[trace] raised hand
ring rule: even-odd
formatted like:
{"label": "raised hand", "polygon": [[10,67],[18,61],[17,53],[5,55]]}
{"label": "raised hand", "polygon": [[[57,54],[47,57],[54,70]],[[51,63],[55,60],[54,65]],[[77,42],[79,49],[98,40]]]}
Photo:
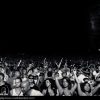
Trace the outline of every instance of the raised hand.
{"label": "raised hand", "polygon": [[60,68],[62,63],[63,57],[58,64],[55,60],[55,63],[58,68]]}
{"label": "raised hand", "polygon": [[75,68],[73,71],[73,72],[75,76],[77,72]]}

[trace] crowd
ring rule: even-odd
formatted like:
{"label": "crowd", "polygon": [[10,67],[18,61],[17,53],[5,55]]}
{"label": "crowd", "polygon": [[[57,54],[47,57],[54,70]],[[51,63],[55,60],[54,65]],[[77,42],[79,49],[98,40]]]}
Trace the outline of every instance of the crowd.
{"label": "crowd", "polygon": [[42,60],[24,59],[15,59],[1,58],[0,63],[0,96],[100,96],[100,60],[98,59],[85,59],[81,58],[77,59],[62,58],[57,59],[49,60],[46,58],[40,59]]}

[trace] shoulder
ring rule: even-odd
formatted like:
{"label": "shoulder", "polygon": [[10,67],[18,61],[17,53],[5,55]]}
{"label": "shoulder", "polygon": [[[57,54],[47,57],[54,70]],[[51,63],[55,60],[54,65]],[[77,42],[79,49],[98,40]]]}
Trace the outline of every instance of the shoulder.
{"label": "shoulder", "polygon": [[40,91],[32,89],[30,91],[30,96],[43,96],[43,95]]}
{"label": "shoulder", "polygon": [[88,96],[84,93],[82,93],[81,96]]}
{"label": "shoulder", "polygon": [[10,92],[11,95],[14,93],[15,89],[12,89]]}

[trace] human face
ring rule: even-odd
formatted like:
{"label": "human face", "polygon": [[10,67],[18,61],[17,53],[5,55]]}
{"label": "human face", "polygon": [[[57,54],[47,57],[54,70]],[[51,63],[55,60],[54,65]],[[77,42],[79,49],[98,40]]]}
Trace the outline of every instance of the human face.
{"label": "human face", "polygon": [[66,79],[63,80],[63,85],[65,88],[68,87],[68,83]]}
{"label": "human face", "polygon": [[24,91],[27,91],[29,87],[29,82],[30,81],[26,80],[22,82],[22,85],[21,85]]}
{"label": "human face", "polygon": [[59,77],[59,73],[58,73],[54,75],[56,76],[54,77]]}
{"label": "human face", "polygon": [[32,83],[34,80],[31,78],[29,78],[29,83]]}
{"label": "human face", "polygon": [[49,87],[51,84],[49,80],[46,80],[46,87]]}
{"label": "human face", "polygon": [[20,77],[20,72],[18,71],[16,71],[15,74],[16,77]]}
{"label": "human face", "polygon": [[87,92],[89,92],[90,88],[90,86],[87,82],[84,87],[84,90]]}
{"label": "human face", "polygon": [[50,69],[49,67],[48,71],[52,71],[51,67]]}
{"label": "human face", "polygon": [[62,76],[65,77],[66,77],[66,73],[63,73]]}
{"label": "human face", "polygon": [[24,69],[23,72],[24,75],[28,72]]}
{"label": "human face", "polygon": [[15,87],[17,87],[17,88],[21,86],[21,82],[20,79],[16,79],[15,82]]}
{"label": "human face", "polygon": [[44,77],[43,76],[39,76],[40,81],[42,82],[44,79]]}
{"label": "human face", "polygon": [[33,73],[35,77],[38,73],[38,70],[36,69],[34,69],[34,73]]}

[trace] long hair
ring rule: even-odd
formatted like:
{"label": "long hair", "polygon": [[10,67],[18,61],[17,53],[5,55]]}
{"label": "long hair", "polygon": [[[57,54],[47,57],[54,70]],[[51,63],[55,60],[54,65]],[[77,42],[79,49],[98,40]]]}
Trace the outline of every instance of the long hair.
{"label": "long hair", "polygon": [[89,83],[87,82],[83,83],[82,82],[81,87],[82,90],[85,94],[86,90],[84,88],[86,84],[88,84],[90,88],[89,92],[88,90],[89,94],[91,91],[91,87]]}
{"label": "long hair", "polygon": [[65,87],[63,85],[63,80],[65,79],[68,83],[68,89],[70,90],[72,85],[70,84],[72,84],[69,78],[65,77],[62,79],[62,83],[61,84],[64,89]]}
{"label": "long hair", "polygon": [[48,78],[45,80],[44,81],[42,85],[42,90],[47,90],[46,82],[48,79],[51,84],[51,89],[55,92],[53,93],[57,94],[57,90],[56,92],[57,88],[55,81],[56,80],[50,79],[52,78]]}
{"label": "long hair", "polygon": [[44,83],[44,88],[48,88],[46,86],[46,82],[48,79],[51,84],[51,89],[56,88],[57,88],[56,85],[55,81],[53,79],[49,78],[48,77],[45,81],[44,79],[43,85]]}

